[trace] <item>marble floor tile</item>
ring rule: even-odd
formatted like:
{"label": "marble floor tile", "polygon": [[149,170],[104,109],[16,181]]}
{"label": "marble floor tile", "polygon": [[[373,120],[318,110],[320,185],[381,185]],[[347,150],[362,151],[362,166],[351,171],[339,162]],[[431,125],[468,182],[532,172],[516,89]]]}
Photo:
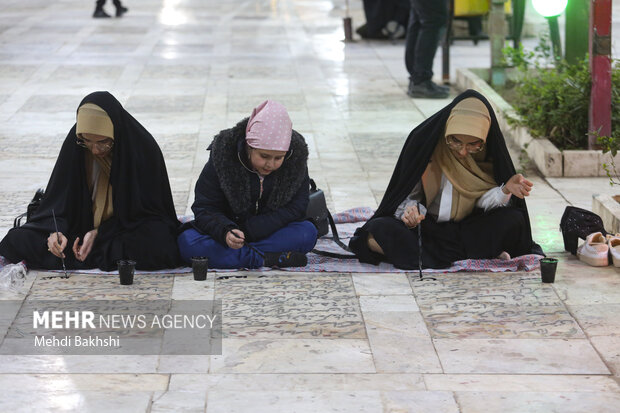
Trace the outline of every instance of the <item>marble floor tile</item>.
{"label": "marble floor tile", "polygon": [[541,284],[537,273],[504,273],[500,274],[486,273],[478,273],[465,278],[447,275],[432,283],[414,283],[413,288],[422,313],[430,328],[431,334],[436,338],[585,338],[583,331],[567,310],[553,289],[548,285]]}
{"label": "marble floor tile", "polygon": [[357,296],[382,296],[386,295],[390,296],[399,295],[411,295],[412,291],[407,278],[404,274],[374,274],[370,275],[366,274],[352,274],[352,278]]}
{"label": "marble floor tile", "polygon": [[154,355],[120,356],[98,356],[94,355],[84,356],[77,355],[61,356],[46,355],[34,356],[22,356],[0,355],[0,373],[87,373],[91,374],[102,373],[112,374],[125,373],[132,373],[136,374],[143,373],[156,373],[158,361],[158,356]]}
{"label": "marble floor tile", "polygon": [[367,341],[359,339],[288,339],[272,340],[223,339],[223,354],[219,356],[212,356],[210,372],[215,373],[366,373],[375,372],[371,351]]}
{"label": "marble floor tile", "polygon": [[151,405],[150,412],[155,413],[173,412],[190,413],[201,413],[205,411],[207,403],[207,396],[206,392],[197,392],[199,393],[184,391],[167,391],[160,394],[155,394]]}
{"label": "marble floor tile", "polygon": [[204,99],[203,95],[165,96],[149,96],[133,95],[124,105],[127,110],[131,113],[148,113],[152,112],[159,113],[181,112],[185,113],[192,112],[198,112],[202,104]]}
{"label": "marble floor tile", "polygon": [[380,334],[384,332],[401,334],[403,339],[411,337],[416,337],[431,338],[425,321],[420,313],[415,311],[364,311],[363,314],[368,334]]}
{"label": "marble floor tile", "polygon": [[192,373],[197,374],[209,372],[210,362],[210,355],[179,355],[161,354],[159,357],[159,362],[157,368],[157,372],[162,373]]}
{"label": "marble floor tile", "polygon": [[485,340],[468,339],[434,339],[433,341],[445,373],[532,374],[609,374],[609,371],[589,342],[584,339],[492,339]]}
{"label": "marble floor tile", "polygon": [[0,379],[0,385],[5,392],[22,391],[29,389],[36,389],[40,391],[49,393],[58,392],[92,391],[103,392],[142,392],[165,391],[169,383],[169,376],[165,374],[89,374],[1,374]]}
{"label": "marble floor tile", "polygon": [[347,276],[317,275],[309,276],[276,275],[258,273],[242,279],[216,279],[215,290],[215,299],[222,299],[223,334],[224,338],[295,338],[299,339],[322,338],[365,338],[365,332],[359,307],[351,279]]}
{"label": "marble floor tile", "polygon": [[563,265],[558,267],[558,271],[562,270],[563,277],[554,284],[554,288],[557,292],[560,299],[568,305],[593,305],[620,304],[620,280],[616,267],[603,267],[594,269],[591,267],[574,259],[563,262]]}
{"label": "marble floor tile", "polygon": [[381,393],[384,411],[393,412],[406,412],[410,413],[421,412],[434,412],[457,413],[461,412],[455,400],[454,396],[451,392],[435,391],[401,392],[403,391],[390,391]]}
{"label": "marble floor tile", "polygon": [[152,394],[148,392],[115,392],[93,391],[67,392],[50,392],[28,391],[11,392],[10,397],[0,397],[0,410],[14,412],[73,412],[77,411],[99,413],[105,413],[110,411],[128,413],[146,411],[150,405]]}
{"label": "marble floor tile", "polygon": [[316,412],[331,412],[376,413],[384,411],[381,395],[378,391],[355,392],[351,391],[343,392],[330,391],[320,392],[301,391],[297,392],[272,391],[250,392],[235,392],[213,391],[207,395],[207,413],[230,413],[255,412],[258,405],[264,411],[287,411],[303,413]]}
{"label": "marble floor tile", "polygon": [[129,288],[119,288],[118,275],[111,274],[107,275],[95,274],[77,274],[69,272],[69,279],[58,278],[56,273],[41,273],[34,283],[28,298],[30,300],[133,300],[169,300],[174,279],[173,275],[149,274],[136,274],[133,285]]}
{"label": "marble floor tile", "polygon": [[462,413],[473,413],[483,411],[491,413],[519,413],[523,412],[534,413],[561,412],[566,413],[579,413],[589,411],[600,413],[609,413],[616,412],[620,399],[620,394],[614,393],[553,392],[548,392],[541,391],[537,392],[508,393],[502,392],[460,392],[455,395]]}
{"label": "marble floor tile", "polygon": [[439,360],[431,339],[427,337],[413,337],[404,335],[400,332],[395,332],[387,329],[375,328],[368,328],[368,336],[374,362],[377,372],[386,373],[442,373],[442,366]]}
{"label": "marble floor tile", "polygon": [[565,375],[529,375],[485,374],[476,375],[464,374],[424,374],[424,382],[429,390],[435,390],[465,392],[534,392],[542,390],[550,392],[618,392],[618,385],[611,376]]}
{"label": "marble floor tile", "polygon": [[413,295],[377,296],[363,296],[359,297],[360,306],[363,312],[414,312],[419,311],[416,301]]}
{"label": "marble floor tile", "polygon": [[615,376],[620,376],[620,337],[616,336],[598,336],[590,338],[592,343],[606,364]]}
{"label": "marble floor tile", "polygon": [[320,373],[306,374],[302,373],[290,374],[171,374],[169,387],[169,391],[185,391],[196,392],[219,391],[255,391],[311,391],[315,392],[338,391],[415,391],[426,390],[421,374],[400,373],[396,374],[369,373],[365,374],[347,373]]}
{"label": "marble floor tile", "polygon": [[604,304],[600,305],[573,305],[567,306],[573,316],[579,323],[589,337],[600,336],[620,336],[620,320],[617,315],[620,313],[620,304]]}

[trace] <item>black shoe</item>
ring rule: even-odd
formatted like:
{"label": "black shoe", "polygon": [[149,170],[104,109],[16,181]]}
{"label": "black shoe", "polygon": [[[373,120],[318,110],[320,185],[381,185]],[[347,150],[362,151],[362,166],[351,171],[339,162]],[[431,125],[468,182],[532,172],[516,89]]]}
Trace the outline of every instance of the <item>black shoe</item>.
{"label": "black shoe", "polygon": [[269,253],[265,253],[264,262],[264,266],[269,267],[276,267],[280,268],[293,267],[303,267],[307,265],[307,259],[306,255],[298,252],[271,252]]}
{"label": "black shoe", "polygon": [[121,6],[116,8],[116,17],[120,17],[128,11],[128,8]]}
{"label": "black shoe", "polygon": [[436,84],[431,80],[427,80],[423,82],[418,84],[414,84],[411,80],[407,93],[408,95],[413,98],[441,99],[449,97],[449,88],[443,87]]}
{"label": "black shoe", "polygon": [[102,9],[96,9],[93,15],[93,18],[109,18],[112,17],[108,14]]}

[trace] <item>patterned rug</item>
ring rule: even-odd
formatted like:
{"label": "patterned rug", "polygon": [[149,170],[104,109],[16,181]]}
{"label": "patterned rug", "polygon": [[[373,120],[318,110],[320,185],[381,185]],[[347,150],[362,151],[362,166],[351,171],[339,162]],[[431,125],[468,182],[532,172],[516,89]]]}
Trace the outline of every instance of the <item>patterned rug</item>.
{"label": "patterned rug", "polygon": [[[384,262],[376,266],[362,263],[355,259],[339,259],[308,253],[308,265],[304,267],[287,268],[282,270],[293,272],[325,272],[348,273],[414,273],[418,270],[401,270],[388,263]],[[452,267],[444,269],[423,269],[424,273],[480,272],[503,272],[530,271],[539,267],[539,261],[543,256],[531,254],[514,258],[510,260],[490,259],[471,259],[454,262]],[[371,208],[362,207],[351,209],[338,213],[333,216],[341,240],[347,245],[356,229],[369,219],[374,212]],[[331,232],[318,240],[315,249],[341,254],[348,254],[333,242]],[[136,273],[167,274],[186,273],[191,272],[191,268],[185,267],[155,271],[136,271]],[[96,269],[91,270],[71,270],[70,273],[101,274],[117,274],[117,271],[107,272]],[[192,220],[193,216],[180,216],[179,221],[186,222]],[[270,268],[264,267],[260,269],[253,269],[247,271],[270,271]],[[6,263],[0,256],[0,271]],[[234,270],[211,269],[217,272],[229,272]]]}

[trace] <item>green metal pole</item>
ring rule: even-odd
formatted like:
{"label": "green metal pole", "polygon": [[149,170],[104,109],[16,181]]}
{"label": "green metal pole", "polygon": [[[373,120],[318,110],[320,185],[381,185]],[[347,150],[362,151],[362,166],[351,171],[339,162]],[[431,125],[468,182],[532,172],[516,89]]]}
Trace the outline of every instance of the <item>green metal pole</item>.
{"label": "green metal pole", "polygon": [[525,13],[526,0],[513,0],[512,3],[512,27],[513,47],[517,50],[521,42],[521,38]]}
{"label": "green metal pole", "polygon": [[575,64],[584,59],[588,53],[589,41],[589,22],[590,0],[569,0],[567,5],[566,12],[565,41],[565,57],[568,63]]}
{"label": "green metal pole", "polygon": [[494,86],[504,86],[506,81],[505,69],[503,63],[503,55],[502,51],[505,44],[505,35],[506,31],[505,26],[505,15],[504,6],[505,0],[492,0],[488,23],[488,27],[491,49],[491,84]]}
{"label": "green metal pole", "polygon": [[549,24],[550,30],[550,35],[554,53],[555,60],[562,60],[562,48],[559,30],[558,20],[558,16],[552,16],[546,18]]}

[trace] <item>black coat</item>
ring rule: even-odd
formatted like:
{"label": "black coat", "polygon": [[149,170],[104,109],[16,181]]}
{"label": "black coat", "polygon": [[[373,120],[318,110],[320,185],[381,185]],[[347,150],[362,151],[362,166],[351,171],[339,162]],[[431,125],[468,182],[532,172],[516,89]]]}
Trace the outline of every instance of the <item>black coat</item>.
{"label": "black coat", "polygon": [[307,168],[308,149],[304,139],[299,133],[293,131],[290,147],[280,168],[266,176],[263,183],[263,193],[260,197],[260,182],[258,174],[252,170],[247,157],[245,137],[245,132],[248,119],[244,119],[233,128],[224,130],[219,133],[208,148],[211,152],[209,160],[202,171],[195,188],[195,199],[192,208],[196,219],[189,224],[201,233],[210,236],[225,246],[226,233],[232,229],[241,229],[249,242],[263,239],[292,222],[304,219],[308,203],[309,191],[309,180]]}
{"label": "black coat", "polygon": [[[93,103],[104,109],[111,119],[114,127],[114,142],[110,178],[113,195],[113,216],[101,223],[92,251],[86,263],[80,263],[69,259],[70,266],[83,267],[98,267],[105,270],[115,269],[117,259],[135,259],[139,269],[160,269],[177,267],[179,258],[176,236],[180,224],[177,220],[165,163],[160,148],[150,133],[108,92],[95,92],[85,97],[80,104]],[[58,229],[70,240],[65,253],[69,254],[75,238],[80,237],[93,229],[93,219],[92,204],[85,166],[85,149],[76,144],[76,124],[69,132],[63,144],[40,205],[28,223],[19,228],[11,230],[3,242],[11,242],[4,247],[17,259],[24,259],[34,267],[51,268],[46,243],[42,243],[43,250],[39,253],[24,247],[30,243],[38,245],[32,238],[37,234],[46,237],[55,230],[52,211],[56,214]]]}
{"label": "black coat", "polygon": [[[448,105],[417,126],[409,135],[404,145],[385,193],[383,198],[377,210],[368,222],[378,217],[393,216],[397,208],[406,198],[421,179],[437,144],[444,136],[446,123],[453,107],[462,100],[471,97],[479,98],[487,107],[491,118],[491,123],[486,142],[486,162],[492,162],[494,178],[498,186],[508,181],[516,172],[508,151],[493,109],[485,97],[474,90],[467,90],[458,96]],[[523,213],[531,246],[532,253],[542,254],[542,248],[531,240],[531,228],[525,200],[512,196],[511,204]],[[355,235],[351,240],[350,244],[360,259],[370,262],[376,262],[376,257],[370,257],[359,248],[360,244],[359,239],[367,240],[367,223],[356,230]]]}

